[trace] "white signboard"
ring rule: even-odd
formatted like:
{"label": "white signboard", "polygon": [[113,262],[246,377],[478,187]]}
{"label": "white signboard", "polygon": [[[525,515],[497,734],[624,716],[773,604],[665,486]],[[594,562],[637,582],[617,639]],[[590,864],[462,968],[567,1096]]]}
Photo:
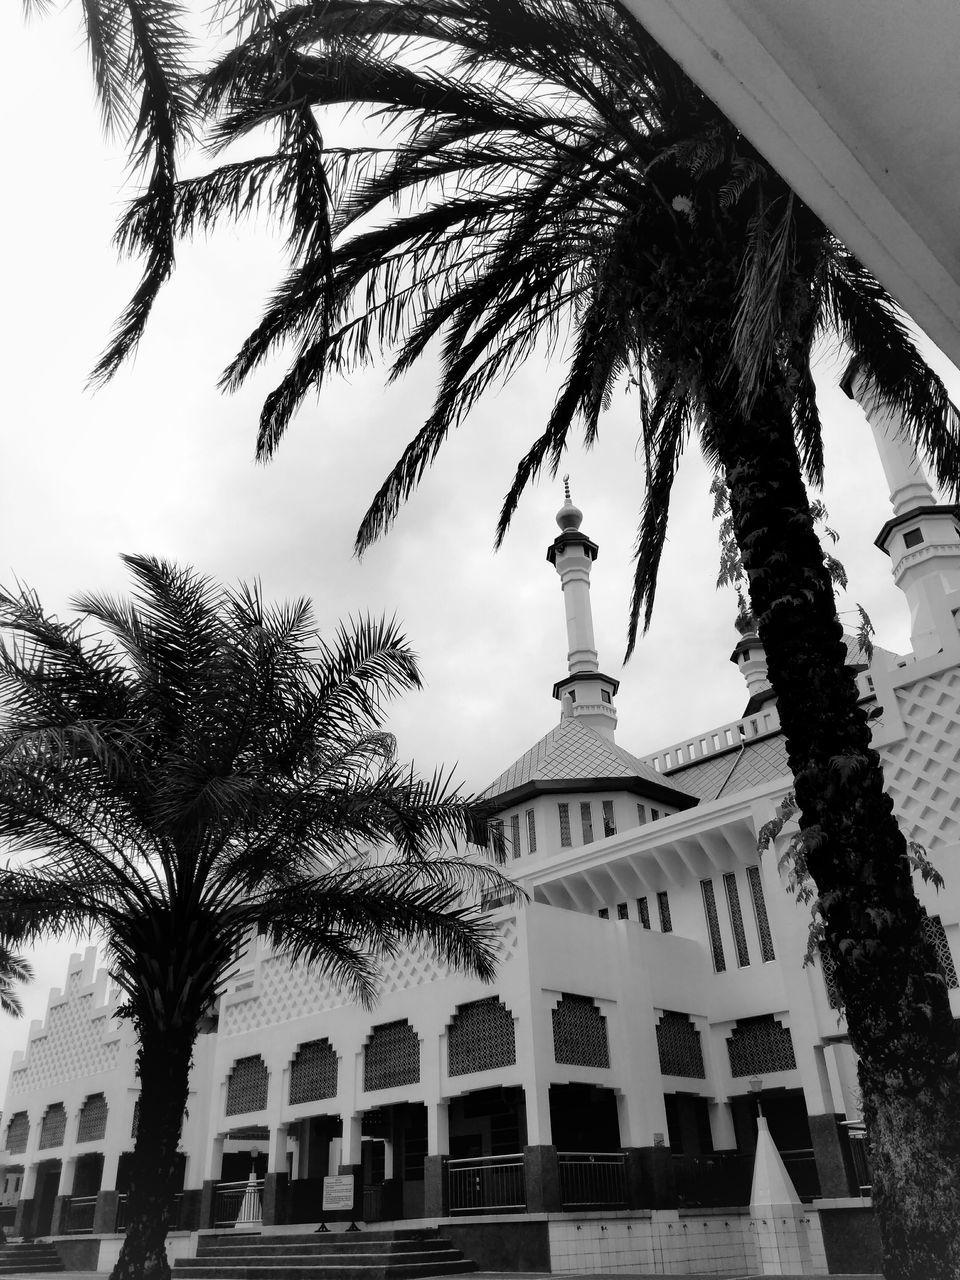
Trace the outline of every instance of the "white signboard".
{"label": "white signboard", "polygon": [[333,1211],[352,1211],[354,1200],[354,1174],[323,1177],[323,1186],[322,1208],[324,1212]]}

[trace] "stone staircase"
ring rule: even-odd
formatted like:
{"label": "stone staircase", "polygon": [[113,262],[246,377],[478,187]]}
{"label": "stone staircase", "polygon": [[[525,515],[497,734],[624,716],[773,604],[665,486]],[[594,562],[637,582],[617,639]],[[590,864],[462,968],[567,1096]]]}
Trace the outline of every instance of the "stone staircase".
{"label": "stone staircase", "polygon": [[275,1235],[224,1234],[200,1237],[196,1259],[178,1259],[174,1265],[174,1280],[415,1280],[420,1277],[462,1274],[475,1270],[475,1264],[440,1236],[435,1229],[422,1229]]}
{"label": "stone staircase", "polygon": [[36,1273],[63,1272],[64,1267],[58,1253],[52,1245],[45,1243],[7,1243],[0,1246],[0,1276]]}

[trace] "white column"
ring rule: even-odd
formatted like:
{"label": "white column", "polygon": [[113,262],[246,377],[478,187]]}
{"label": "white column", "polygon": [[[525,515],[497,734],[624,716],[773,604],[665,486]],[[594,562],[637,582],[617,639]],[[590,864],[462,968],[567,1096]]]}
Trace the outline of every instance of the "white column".
{"label": "white column", "polygon": [[204,1181],[218,1181],[221,1174],[225,1134],[217,1134],[213,1137],[207,1150]]}
{"label": "white column", "polygon": [[118,1145],[112,1143],[104,1152],[101,1180],[101,1191],[115,1190],[120,1155],[121,1151]]}
{"label": "white column", "polygon": [[344,1166],[361,1164],[361,1140],[362,1114],[358,1113],[342,1116],[343,1132],[340,1141],[340,1148],[339,1163]]}
{"label": "white column", "polygon": [[72,1195],[77,1159],[76,1155],[68,1158],[62,1159],[58,1192],[58,1196],[68,1196]]}
{"label": "white column", "polygon": [[902,417],[898,412],[880,403],[871,382],[865,374],[859,372],[853,381],[853,396],[863,411],[872,429],[889,490],[894,517],[917,507],[936,503],[934,496],[920,465],[915,448],[905,432]]}
{"label": "white column", "polygon": [[731,1103],[727,1097],[709,1101],[708,1109],[711,1133],[714,1149],[718,1151],[735,1149],[737,1145]]}
{"label": "white column", "polygon": [[25,1200],[33,1198],[36,1188],[36,1183],[39,1164],[34,1163],[25,1165],[20,1192],[20,1199]]}
{"label": "white column", "polygon": [[449,1155],[449,1103],[445,1100],[427,1100],[427,1154],[432,1155]]}
{"label": "white column", "polygon": [[287,1153],[288,1125],[280,1124],[276,1128],[269,1139],[267,1173],[287,1173]]}

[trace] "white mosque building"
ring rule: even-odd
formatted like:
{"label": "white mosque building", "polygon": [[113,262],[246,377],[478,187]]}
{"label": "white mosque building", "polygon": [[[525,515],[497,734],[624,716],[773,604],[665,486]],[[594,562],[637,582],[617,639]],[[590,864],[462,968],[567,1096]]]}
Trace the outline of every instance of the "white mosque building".
{"label": "white mosque building", "polygon": [[[750,699],[743,716],[638,759],[617,743],[616,680],[600,671],[590,605],[590,578],[598,553],[568,492],[548,556],[561,580],[566,619],[569,670],[552,688],[561,712],[555,725],[492,783],[512,874],[527,898],[487,905],[501,937],[499,973],[492,987],[441,968],[429,954],[414,951],[389,961],[380,1004],[366,1012],[325,981],[253,942],[197,1046],[183,1139],[184,1173],[171,1252],[192,1257],[199,1233],[250,1228],[292,1234],[321,1222],[325,1177],[353,1174],[353,1201],[330,1221],[439,1226],[480,1266],[530,1271],[868,1271],[878,1264],[852,1052],[827,971],[803,964],[808,921],[781,879],[775,850],[759,857],[757,836],[791,786],[783,739],[758,637],[747,629],[733,651]],[[122,1232],[126,1167],[138,1094],[131,1029],[113,1018],[116,996],[91,949],[77,957],[13,1064],[3,1105],[0,1175],[7,1235],[53,1239],[68,1265],[105,1269],[116,1257]],[[903,829],[943,873],[960,850],[960,508],[938,504],[909,446],[861,386],[852,388],[871,419],[891,493],[892,514],[877,539],[910,606],[912,651],[902,657],[877,649],[869,666],[851,642],[850,656]],[[940,893],[918,884],[958,1016],[956,957],[960,952],[960,884],[953,873]],[[772,1193],[754,1174],[758,1103],[788,1176]]]}

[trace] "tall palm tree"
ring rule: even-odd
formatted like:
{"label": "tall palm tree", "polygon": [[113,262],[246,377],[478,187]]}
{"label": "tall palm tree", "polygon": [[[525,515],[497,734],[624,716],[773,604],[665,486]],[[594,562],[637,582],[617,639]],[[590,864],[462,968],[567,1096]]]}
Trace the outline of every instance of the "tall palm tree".
{"label": "tall palm tree", "polygon": [[[439,356],[434,406],[373,501],[358,535],[361,550],[384,531],[478,397],[530,357],[550,355],[558,393],[543,430],[524,453],[500,514],[498,539],[503,537],[523,490],[546,467],[554,473],[575,423],[591,446],[617,384],[631,378],[637,387],[645,472],[627,650],[650,620],[677,461],[693,435],[723,480],[788,745],[807,856],[857,1053],[888,1277],[945,1277],[960,1274],[960,1082],[957,1037],[914,891],[906,852],[846,660],[830,582],[804,483],[822,479],[822,439],[810,364],[824,335],[841,341],[882,402],[898,409],[940,482],[956,489],[960,473],[957,411],[920,356],[895,302],[616,0],[328,0],[279,7],[253,0],[243,4],[247,32],[204,78],[198,101],[219,147],[271,126],[276,147],[177,185],[174,230],[185,235],[266,205],[290,227],[290,268],[222,380],[234,389],[285,342],[294,344],[290,367],[263,406],[259,455],[270,456],[305,395],[329,376],[385,356],[396,379],[422,357]],[[158,213],[150,197],[133,204],[119,231],[125,249],[151,252]],[[328,142],[345,107],[367,109],[375,134],[369,146],[336,147]]]}
{"label": "tall palm tree", "polygon": [[32,981],[34,975],[33,970],[26,958],[16,953],[7,940],[0,936],[0,1011],[12,1017],[19,1018],[23,1016],[23,1007],[22,1002],[14,987],[14,983],[26,983]]}
{"label": "tall palm tree", "polygon": [[19,939],[97,930],[137,1034],[141,1096],[132,1165],[127,1233],[114,1278],[169,1275],[164,1246],[193,1049],[200,1021],[214,1005],[241,943],[254,931],[369,1004],[377,992],[378,958],[412,942],[432,947],[443,962],[489,980],[494,973],[496,942],[474,907],[479,893],[509,886],[495,866],[449,850],[485,839],[484,810],[439,774],[424,780],[395,759],[393,739],[383,730],[385,700],[421,684],[415,657],[395,623],[366,621],[340,630],[331,644],[316,636],[309,601],[268,608],[255,586],[229,590],[188,570],[147,557],[124,557],[137,588],[131,601],[89,596],[77,600],[80,619],[64,622],[48,615],[30,592],[0,596],[0,837],[13,851],[33,856],[0,873],[0,916]]}

